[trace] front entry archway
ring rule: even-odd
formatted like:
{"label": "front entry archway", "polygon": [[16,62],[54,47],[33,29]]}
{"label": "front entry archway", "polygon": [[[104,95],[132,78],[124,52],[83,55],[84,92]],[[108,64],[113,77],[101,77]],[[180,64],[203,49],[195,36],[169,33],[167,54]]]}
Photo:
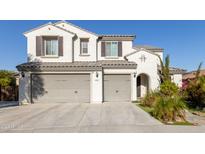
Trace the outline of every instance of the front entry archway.
{"label": "front entry archway", "polygon": [[140,98],[144,97],[147,93],[149,90],[149,76],[145,74],[139,74],[137,77],[137,97]]}

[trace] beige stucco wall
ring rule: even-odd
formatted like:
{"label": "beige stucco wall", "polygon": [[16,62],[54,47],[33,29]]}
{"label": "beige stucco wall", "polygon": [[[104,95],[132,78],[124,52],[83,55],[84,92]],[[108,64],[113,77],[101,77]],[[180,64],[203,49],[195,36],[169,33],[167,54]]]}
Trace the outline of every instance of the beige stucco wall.
{"label": "beige stucco wall", "polygon": [[19,81],[19,101],[20,105],[24,104],[31,103],[30,96],[30,87],[31,89],[30,84],[30,73],[25,73],[25,76],[24,77],[20,76]]}
{"label": "beige stucco wall", "polygon": [[[73,59],[72,53],[74,53],[74,61],[86,61],[107,60],[124,60],[124,56],[134,51],[132,47],[134,42],[130,41],[122,41],[122,57],[112,58],[101,57],[101,41],[97,41],[98,37],[94,34],[83,30],[79,28],[69,24],[65,23],[60,23],[56,25],[57,26],[71,32],[76,34],[75,40],[74,38],[73,40],[74,34],[70,33],[55,27],[51,25],[44,26],[25,35],[27,38],[27,49],[28,57],[29,61],[33,61],[52,62],[72,62],[72,57]],[[56,35],[64,37],[63,38],[63,45],[64,55],[61,57],[54,57],[50,58],[46,57],[36,57],[36,36],[53,36],[51,35],[56,36]],[[80,38],[89,38],[88,50],[88,54],[86,55],[81,55],[80,52]]]}
{"label": "beige stucco wall", "polygon": [[[155,55],[148,52],[142,50],[142,51],[137,52],[134,54],[127,57],[129,61],[132,61],[137,63],[137,67],[136,72],[137,72],[136,76],[140,75],[141,74],[146,74],[149,78],[149,86],[150,90],[154,90],[159,88],[159,83],[160,85],[158,72],[157,65],[159,65],[159,57]],[[141,59],[140,59],[143,54],[146,58],[146,60],[145,61],[141,61]],[[137,89],[136,90],[137,92]]]}
{"label": "beige stucco wall", "polygon": [[[47,26],[41,28],[35,31],[29,32],[31,33],[26,34],[27,40],[27,52],[29,61],[34,61],[51,62],[71,62],[72,60],[72,39],[74,35],[55,27],[51,25],[47,25]],[[63,48],[64,52],[62,57],[54,57],[50,58],[46,57],[36,57],[36,36],[57,36],[55,35],[64,37],[63,38]]]}
{"label": "beige stucco wall", "polygon": [[[78,28],[72,25],[65,23],[60,23],[55,26],[58,26],[65,29],[70,31],[76,34],[77,36],[76,40],[74,42],[74,61],[96,61],[96,48],[97,38],[98,38],[97,36],[93,34],[80,29],[81,28]],[[89,38],[88,51],[88,55],[84,56],[81,56],[80,53],[80,38]]]}

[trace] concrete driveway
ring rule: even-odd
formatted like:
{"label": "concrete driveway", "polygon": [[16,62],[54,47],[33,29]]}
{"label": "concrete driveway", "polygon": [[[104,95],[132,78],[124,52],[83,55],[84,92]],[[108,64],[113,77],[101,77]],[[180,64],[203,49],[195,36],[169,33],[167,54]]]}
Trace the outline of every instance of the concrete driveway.
{"label": "concrete driveway", "polygon": [[23,106],[6,108],[0,109],[0,132],[192,132],[197,131],[195,132],[205,131],[204,127],[194,126],[185,126],[181,127],[177,126],[166,126],[162,124],[137,107],[133,104],[129,103],[115,103],[93,104],[74,104],[66,103],[68,104],[52,103],[42,104],[34,104]]}

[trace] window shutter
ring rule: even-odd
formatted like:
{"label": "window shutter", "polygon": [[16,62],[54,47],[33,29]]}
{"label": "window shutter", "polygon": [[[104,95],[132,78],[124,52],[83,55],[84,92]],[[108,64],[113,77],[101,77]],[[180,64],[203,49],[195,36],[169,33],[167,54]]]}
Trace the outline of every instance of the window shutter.
{"label": "window shutter", "polygon": [[105,42],[101,42],[101,57],[105,57]]}
{"label": "window shutter", "polygon": [[118,56],[121,57],[122,57],[122,42],[118,42]]}
{"label": "window shutter", "polygon": [[42,36],[36,36],[36,56],[43,56],[43,51],[42,53],[43,49],[43,43]]}
{"label": "window shutter", "polygon": [[58,37],[58,42],[59,52],[59,56],[63,56],[63,37]]}

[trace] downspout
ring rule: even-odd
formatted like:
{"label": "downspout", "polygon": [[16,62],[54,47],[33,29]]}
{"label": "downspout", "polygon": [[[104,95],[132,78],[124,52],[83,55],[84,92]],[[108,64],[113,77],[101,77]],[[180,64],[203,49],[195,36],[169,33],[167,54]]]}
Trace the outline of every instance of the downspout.
{"label": "downspout", "polygon": [[96,61],[98,61],[98,44],[99,38],[97,38],[96,43]]}
{"label": "downspout", "polygon": [[77,38],[76,34],[72,39],[72,62],[74,62],[74,57],[75,59],[74,54],[74,42]]}

